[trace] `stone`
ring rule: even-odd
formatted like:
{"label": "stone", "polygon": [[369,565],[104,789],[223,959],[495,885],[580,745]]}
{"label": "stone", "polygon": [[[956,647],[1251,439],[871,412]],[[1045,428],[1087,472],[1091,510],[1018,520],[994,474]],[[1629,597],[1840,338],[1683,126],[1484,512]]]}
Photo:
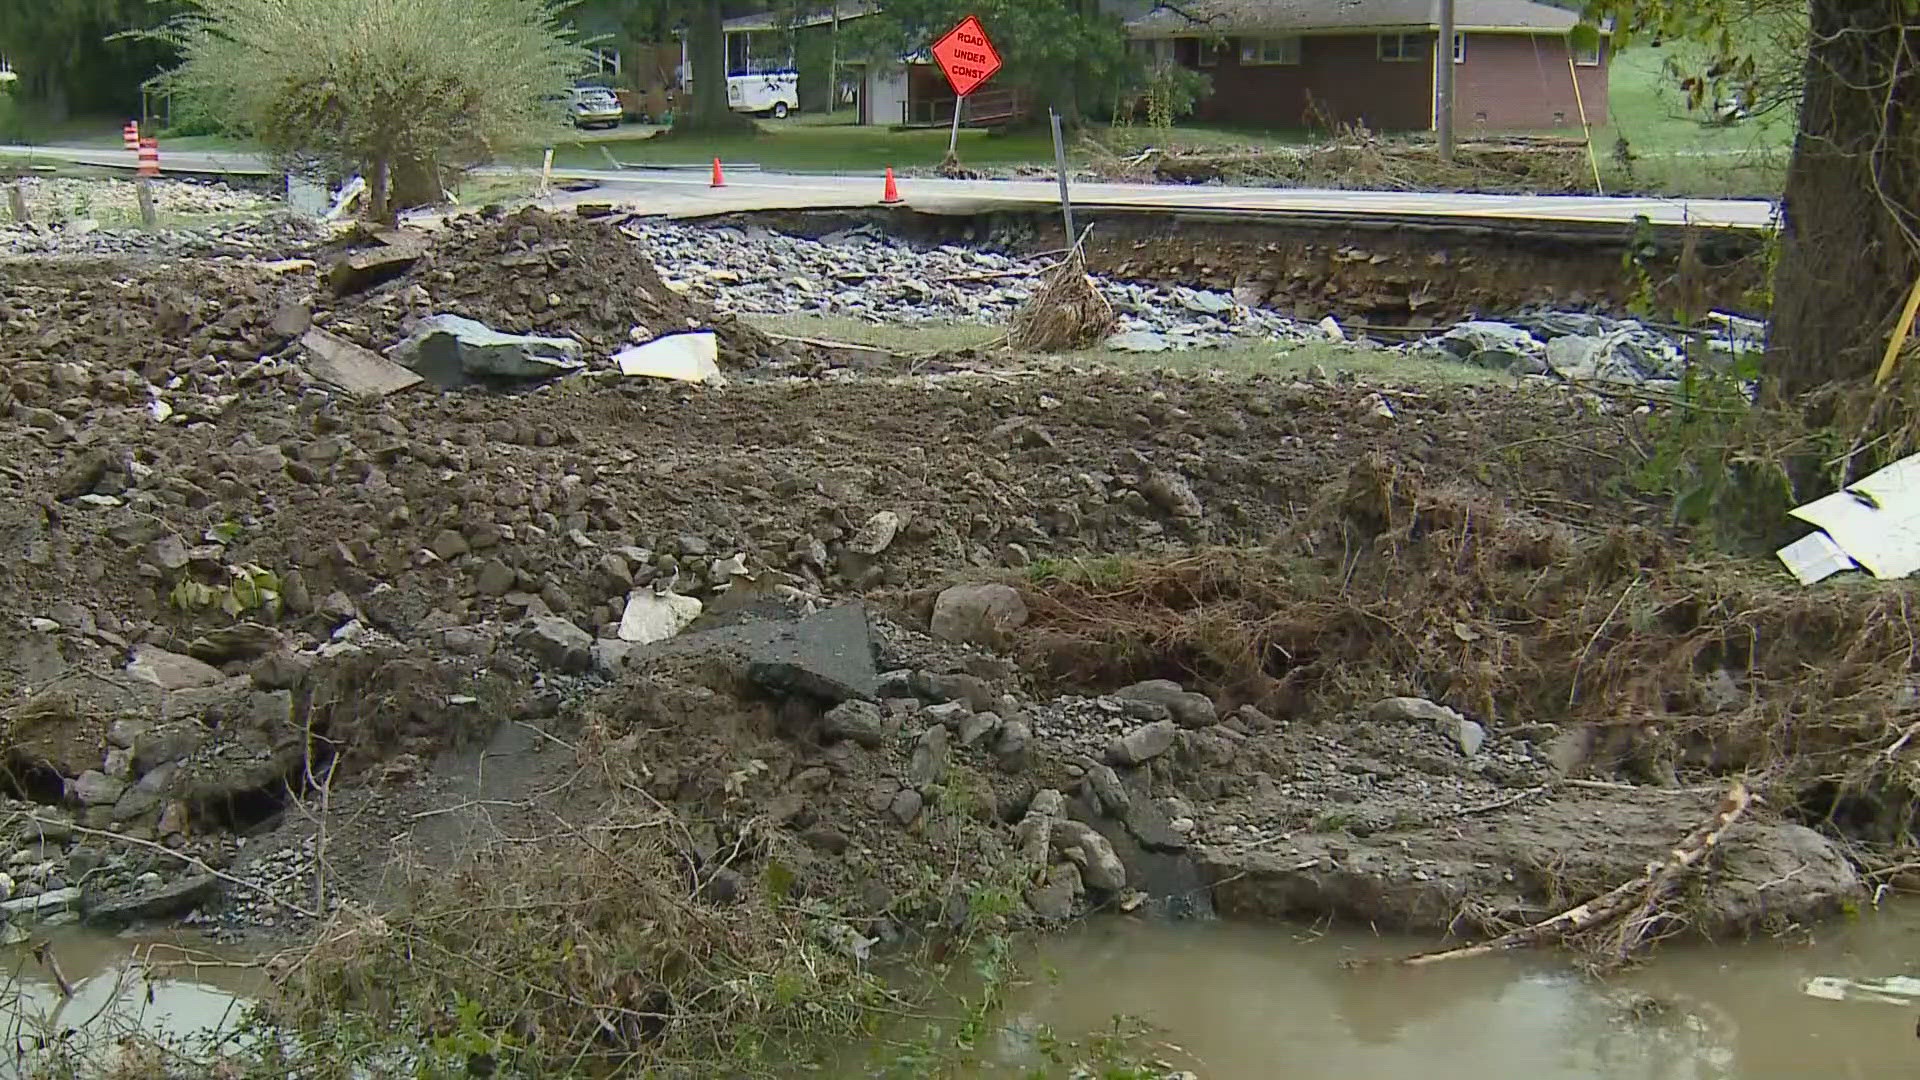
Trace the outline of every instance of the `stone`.
{"label": "stone", "polygon": [[885,510],[874,513],[847,544],[847,550],[855,554],[867,557],[878,556],[892,544],[902,525],[901,516],[892,511]]}
{"label": "stone", "polygon": [[513,590],[516,578],[515,571],[499,558],[490,558],[480,565],[476,577],[476,589],[482,596],[501,597]]}
{"label": "stone", "polygon": [[399,276],[416,264],[425,252],[424,244],[381,245],[351,252],[337,260],[328,271],[329,283],[337,296],[346,296]]}
{"label": "stone", "polygon": [[1184,835],[1174,828],[1168,815],[1149,799],[1134,799],[1122,818],[1123,829],[1143,848],[1153,852],[1177,853],[1186,849],[1188,844]]}
{"label": "stone", "polygon": [[1066,812],[1066,798],[1059,790],[1052,788],[1044,788],[1035,792],[1028,805],[1027,816],[1038,816],[1044,818],[1063,818]]}
{"label": "stone", "polygon": [[1104,836],[1084,823],[1069,818],[1054,822],[1051,832],[1053,850],[1070,858],[1078,867],[1085,887],[1115,893],[1126,886],[1126,869],[1111,844]]}
{"label": "stone", "polygon": [[127,674],[138,680],[156,685],[166,692],[217,685],[225,679],[218,669],[191,657],[166,651],[155,646],[143,643],[134,647],[131,659],[126,668]]}
{"label": "stone", "polygon": [[923,715],[929,720],[951,729],[957,729],[962,721],[973,714],[973,710],[964,702],[952,701],[928,706],[922,710]]}
{"label": "stone", "polygon": [[991,685],[981,677],[965,673],[940,673],[921,671],[912,676],[913,692],[924,699],[939,703],[964,703],[965,708],[974,712],[994,711],[999,701]]}
{"label": "stone", "polygon": [[632,652],[638,647],[633,643],[612,639],[596,639],[593,644],[591,652],[592,669],[604,675],[613,676],[618,674],[625,666]]}
{"label": "stone", "polygon": [[458,387],[477,379],[511,379],[548,378],[583,370],[580,343],[569,338],[555,338],[501,333],[479,322],[456,315],[440,314],[421,320],[409,336],[386,351],[389,358],[441,387]]}
{"label": "stone", "polygon": [[1181,476],[1162,470],[1152,470],[1141,482],[1140,491],[1151,503],[1175,518],[1195,519],[1203,516],[1203,505],[1189,483]]}
{"label": "stone", "polygon": [[88,925],[106,927],[121,926],[137,922],[170,919],[200,907],[219,896],[220,881],[210,873],[186,877],[171,883],[148,888],[134,896],[111,896],[96,900],[90,897],[82,906],[83,919]]}
{"label": "stone", "polygon": [[1137,766],[1163,754],[1173,746],[1178,729],[1172,721],[1161,721],[1138,727],[1127,733],[1112,740],[1106,750],[1107,761],[1114,765]]}
{"label": "stone", "polygon": [[1203,694],[1187,691],[1178,683],[1168,680],[1148,680],[1131,685],[1115,692],[1116,697],[1130,701],[1142,701],[1162,706],[1174,722],[1184,728],[1200,728],[1212,726],[1218,722],[1217,710],[1213,702]]}
{"label": "stone", "polygon": [[945,726],[936,724],[928,728],[920,737],[913,752],[909,769],[909,782],[918,788],[938,783],[945,778],[950,758],[950,734]]}
{"label": "stone", "polygon": [[518,644],[532,653],[547,667],[566,673],[584,673],[592,668],[594,640],[592,636],[567,619],[556,616],[539,616],[530,620],[517,636]]}
{"label": "stone", "polygon": [[111,777],[100,771],[89,770],[68,783],[69,797],[83,806],[113,805],[125,791],[126,784],[124,780]]}
{"label": "stone", "polygon": [[931,632],[935,638],[948,642],[992,646],[1003,643],[1010,632],[1025,624],[1029,617],[1027,606],[1018,591],[1005,584],[986,583],[953,586],[941,592],[936,600],[931,620]]}
{"label": "stone", "polygon": [[168,533],[154,540],[148,545],[146,556],[149,562],[168,574],[176,573],[186,568],[191,560],[188,547],[178,534]]}
{"label": "stone", "polygon": [[252,667],[249,677],[256,688],[264,690],[291,690],[303,682],[311,668],[312,660],[308,657],[284,649],[261,657]]}
{"label": "stone", "polygon": [[1013,773],[1022,772],[1028,765],[1032,736],[1030,726],[1023,720],[1009,720],[1002,725],[993,746],[993,752],[996,764],[1002,771]]}
{"label": "stone", "polygon": [[178,766],[174,764],[166,764],[158,767],[142,776],[140,780],[126,790],[112,808],[110,818],[113,822],[126,822],[157,811],[171,788]]}
{"label": "stone", "polygon": [[921,813],[924,804],[922,795],[914,788],[906,788],[898,791],[892,798],[888,807],[890,813],[903,825],[911,824]]}
{"label": "stone", "polygon": [[1001,726],[1001,718],[994,712],[970,713],[961,719],[958,726],[958,741],[961,746],[970,747],[989,739]]}
{"label": "stone", "polygon": [[1513,368],[1517,364],[1525,364],[1538,360],[1545,353],[1545,346],[1523,328],[1498,322],[1481,320],[1465,322],[1454,326],[1439,338],[1439,345],[1460,360],[1479,366],[1505,371]]}
{"label": "stone", "polygon": [[1105,348],[1117,351],[1143,353],[1155,353],[1168,351],[1173,348],[1172,342],[1166,335],[1146,330],[1129,330],[1109,336],[1104,343]]}
{"label": "stone", "polygon": [[1039,918],[1046,922],[1061,923],[1072,918],[1074,902],[1083,889],[1079,870],[1071,863],[1063,863],[1049,868],[1044,884],[1027,888],[1025,898],[1029,906]]}
{"label": "stone", "polygon": [[1454,709],[1422,698],[1394,697],[1381,700],[1369,708],[1368,719],[1382,723],[1412,723],[1426,725],[1455,743],[1466,756],[1475,756],[1484,742],[1485,732],[1481,725],[1464,717]]}
{"label": "stone", "polygon": [[471,552],[471,547],[464,534],[452,529],[443,529],[435,535],[429,545],[430,550],[443,561],[449,561]]}
{"label": "stone", "polygon": [[210,631],[196,638],[188,647],[188,654],[206,663],[217,665],[240,661],[250,661],[284,648],[284,639],[279,631],[257,622],[248,621]]}
{"label": "stone", "polygon": [[639,589],[629,592],[617,634],[622,641],[644,644],[665,640],[678,634],[702,614],[703,604],[699,599],[670,592],[658,593],[650,589]]}
{"label": "stone", "polygon": [[808,845],[832,855],[842,855],[850,846],[850,840],[842,831],[829,826],[815,826],[799,833],[800,839]]}
{"label": "stone", "polygon": [[316,327],[306,329],[300,338],[305,368],[316,378],[364,400],[374,399],[419,385],[422,376],[352,342]]}
{"label": "stone", "polygon": [[1081,757],[1077,762],[1085,771],[1085,779],[1097,805],[1107,814],[1114,817],[1122,817],[1130,807],[1131,798],[1116,772],[1109,766],[1089,758]]}
{"label": "stone", "polygon": [[869,749],[877,749],[883,744],[885,729],[884,717],[879,706],[868,701],[850,700],[841,703],[826,712],[822,721],[822,733],[830,740],[849,740]]}
{"label": "stone", "polygon": [[798,619],[753,620],[680,634],[670,639],[639,647],[630,655],[630,665],[673,659],[707,660],[732,667],[736,672],[765,689],[780,694],[803,693],[819,700],[824,709],[847,700],[876,700],[879,681],[872,633],[865,605],[856,601],[826,608]]}
{"label": "stone", "polygon": [[[73,908],[79,905],[82,899],[82,890],[76,886],[41,892],[0,903],[0,919],[7,921],[38,920]],[[19,888],[24,894],[27,890],[27,886],[23,885]]]}

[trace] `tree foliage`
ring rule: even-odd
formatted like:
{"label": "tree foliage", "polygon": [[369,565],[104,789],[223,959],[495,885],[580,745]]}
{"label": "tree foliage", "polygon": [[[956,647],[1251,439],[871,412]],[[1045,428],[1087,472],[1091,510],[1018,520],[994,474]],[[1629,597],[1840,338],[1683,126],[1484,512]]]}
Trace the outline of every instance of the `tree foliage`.
{"label": "tree foliage", "polygon": [[1139,67],[1129,56],[1122,22],[1088,0],[889,0],[882,12],[847,24],[846,32],[854,50],[875,59],[893,59],[923,50],[969,13],[979,17],[1006,64],[988,86],[1023,89],[1037,107],[1053,106],[1072,122],[1097,104],[1109,104],[1123,80],[1137,75]]}
{"label": "tree foliage", "polygon": [[[1809,0],[1803,40],[1797,50],[1798,122],[1783,201],[1782,239],[1774,276],[1767,379],[1778,392],[1791,395],[1871,375],[1903,301],[1920,272],[1920,0]],[[1781,0],[1593,0],[1589,15],[1618,20],[1619,41],[1642,37],[1703,43],[1708,53],[1691,91],[1698,97],[1718,96],[1731,86],[1760,101],[1767,91],[1761,80],[1780,64],[1761,50],[1779,38],[1752,32],[1757,20],[1782,14]]]}
{"label": "tree foliage", "polygon": [[172,13],[175,5],[164,0],[0,0],[0,56],[6,56],[20,74],[19,95],[58,121],[73,111],[130,110],[138,106],[140,84],[165,61],[164,51],[151,42],[122,37],[124,31],[152,27]]}
{"label": "tree foliage", "polygon": [[360,171],[371,185],[377,215],[388,215],[391,201],[411,203],[437,197],[439,168],[484,162],[504,148],[540,137],[560,116],[556,103],[584,64],[584,52],[565,35],[551,0],[189,0],[190,8],[162,32],[184,59],[168,77],[173,87],[194,97],[235,134],[254,138],[292,168],[342,175]]}

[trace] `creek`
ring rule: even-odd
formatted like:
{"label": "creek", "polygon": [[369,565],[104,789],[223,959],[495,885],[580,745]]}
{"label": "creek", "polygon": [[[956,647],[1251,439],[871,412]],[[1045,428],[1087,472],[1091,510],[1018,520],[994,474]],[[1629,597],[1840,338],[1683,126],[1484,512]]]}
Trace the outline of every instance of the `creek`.
{"label": "creek", "polygon": [[[983,1079],[1023,1075],[1037,1064],[1040,1030],[1068,1040],[1110,1029],[1116,1015],[1146,1023],[1155,1058],[1209,1080],[1762,1080],[1813,1077],[1859,1080],[1920,1074],[1919,1001],[1825,1000],[1805,993],[1811,978],[1876,981],[1908,973],[1920,938],[1920,906],[1909,902],[1773,940],[1713,946],[1671,942],[1643,967],[1601,983],[1580,976],[1560,954],[1522,953],[1405,969],[1390,960],[1432,947],[1433,941],[1356,931],[1207,921],[1153,922],[1105,917],[1044,941],[1025,967],[1034,978],[1010,995]],[[48,1033],[81,1022],[186,1036],[230,1029],[261,975],[180,939],[115,937],[66,928],[48,942],[76,996],[62,1005],[47,968],[26,945],[4,952],[14,991],[0,1000],[10,1036]]]}

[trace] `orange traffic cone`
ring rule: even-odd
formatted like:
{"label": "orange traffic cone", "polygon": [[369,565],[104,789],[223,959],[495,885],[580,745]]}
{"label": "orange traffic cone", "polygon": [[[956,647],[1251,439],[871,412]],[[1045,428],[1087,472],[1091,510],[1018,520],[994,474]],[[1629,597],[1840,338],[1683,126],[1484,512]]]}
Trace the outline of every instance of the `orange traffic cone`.
{"label": "orange traffic cone", "polygon": [[885,172],[885,181],[883,195],[881,202],[884,206],[898,204],[904,201],[900,195],[897,186],[893,170],[889,166]]}
{"label": "orange traffic cone", "polygon": [[710,186],[714,188],[726,187],[722,169],[720,158],[716,157],[713,160]]}

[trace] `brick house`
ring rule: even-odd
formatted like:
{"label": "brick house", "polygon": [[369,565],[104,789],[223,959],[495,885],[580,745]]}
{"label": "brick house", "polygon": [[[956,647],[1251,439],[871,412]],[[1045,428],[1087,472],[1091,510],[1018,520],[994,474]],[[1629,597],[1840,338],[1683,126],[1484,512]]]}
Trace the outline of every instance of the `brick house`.
{"label": "brick house", "polygon": [[[1211,92],[1197,107],[1196,119],[1273,129],[1310,127],[1314,108],[1339,121],[1359,121],[1381,131],[1431,130],[1434,126],[1435,73],[1438,38],[1438,0],[1198,0],[1151,11],[1127,23],[1133,48],[1153,60],[1192,68],[1211,78]],[[1455,0],[1455,128],[1462,133],[1581,127],[1582,107],[1591,126],[1605,125],[1608,114],[1608,34],[1576,31],[1578,13],[1527,0]]]}

